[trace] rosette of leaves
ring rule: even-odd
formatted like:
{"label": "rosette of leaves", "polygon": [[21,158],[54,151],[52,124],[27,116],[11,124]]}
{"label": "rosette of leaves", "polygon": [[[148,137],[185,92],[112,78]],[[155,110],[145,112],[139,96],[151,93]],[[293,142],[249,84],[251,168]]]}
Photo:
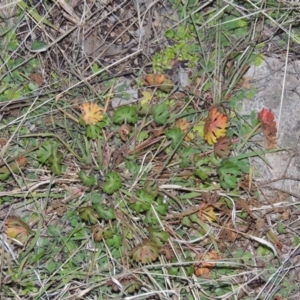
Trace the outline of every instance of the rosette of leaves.
{"label": "rosette of leaves", "polygon": [[139,213],[142,212],[147,211],[150,209],[151,205],[154,201],[155,197],[153,195],[147,194],[145,190],[138,190],[136,193],[135,199],[133,201],[130,205],[130,207]]}
{"label": "rosette of leaves", "polygon": [[157,259],[159,255],[159,248],[155,241],[149,239],[145,239],[142,243],[133,248],[131,252],[133,258],[136,262],[140,262],[143,264],[147,264],[151,263]]}
{"label": "rosette of leaves", "polygon": [[131,106],[125,105],[127,106],[118,107],[114,112],[113,117],[112,119],[115,124],[121,124],[125,122],[129,123],[134,124],[137,122],[138,116],[137,110],[135,106]]}
{"label": "rosette of leaves", "polygon": [[120,189],[122,185],[122,181],[121,178],[118,173],[114,172],[110,172],[106,174],[105,181],[102,187],[103,191],[108,194],[112,194],[116,191]]}

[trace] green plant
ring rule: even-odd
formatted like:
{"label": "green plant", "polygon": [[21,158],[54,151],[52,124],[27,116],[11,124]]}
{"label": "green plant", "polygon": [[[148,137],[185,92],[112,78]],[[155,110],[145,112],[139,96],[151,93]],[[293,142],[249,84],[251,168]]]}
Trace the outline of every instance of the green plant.
{"label": "green plant", "polygon": [[102,187],[103,191],[108,194],[111,194],[120,189],[122,185],[122,181],[121,178],[118,173],[114,172],[110,172],[106,174],[105,181]]}

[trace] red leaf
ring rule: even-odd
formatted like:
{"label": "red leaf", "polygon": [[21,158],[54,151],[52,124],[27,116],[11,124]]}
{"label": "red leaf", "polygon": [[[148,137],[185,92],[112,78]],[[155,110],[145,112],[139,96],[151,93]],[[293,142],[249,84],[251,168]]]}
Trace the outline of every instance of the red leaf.
{"label": "red leaf", "polygon": [[272,123],[273,126],[273,123],[276,127],[276,122],[274,120],[274,115],[271,110],[269,110],[265,108],[263,108],[259,114],[258,112],[258,120],[263,124]]}
{"label": "red leaf", "polygon": [[264,137],[265,144],[265,148],[267,149],[271,149],[276,147],[276,138],[277,130],[274,115],[271,110],[270,110],[263,108],[259,114],[258,112],[258,119],[261,123],[261,125]]}

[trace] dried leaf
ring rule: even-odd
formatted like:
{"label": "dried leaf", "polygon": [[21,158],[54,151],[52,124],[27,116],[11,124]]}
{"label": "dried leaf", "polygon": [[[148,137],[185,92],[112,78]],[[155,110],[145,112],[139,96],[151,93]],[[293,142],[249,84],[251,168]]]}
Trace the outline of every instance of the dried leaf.
{"label": "dried leaf", "polygon": [[209,268],[201,267],[197,267],[199,268],[195,268],[195,275],[199,277],[208,278],[210,277],[210,270]]}
{"label": "dried leaf", "polygon": [[165,257],[169,262],[172,258],[176,257],[175,256],[173,249],[170,246],[169,244],[165,244],[160,250],[159,253],[164,256],[165,256]]}
{"label": "dried leaf", "polygon": [[215,266],[215,262],[212,261],[215,260],[219,260],[222,258],[220,254],[215,250],[213,250],[207,253],[208,254],[198,256],[197,259],[198,260],[203,260],[203,261],[200,265],[198,264],[195,265],[195,275],[198,276],[206,277],[206,278],[210,277],[210,270]]}
{"label": "dried leaf", "polygon": [[58,200],[54,201],[53,200],[52,207],[55,212],[56,212],[57,216],[62,217],[67,210],[66,204]]}
{"label": "dried leaf", "polygon": [[3,137],[1,137],[0,140],[0,148],[1,148],[7,144],[8,141],[9,140]]}
{"label": "dried leaf", "polygon": [[29,238],[33,233],[33,232],[28,225],[24,222],[23,222],[21,218],[17,216],[14,216],[7,218],[6,222],[5,220],[6,229],[5,231],[8,237],[15,239],[19,241],[24,244],[25,243],[26,243]]}
{"label": "dried leaf", "polygon": [[222,158],[226,158],[229,156],[231,148],[231,140],[228,136],[224,136],[224,137],[219,138],[215,144],[214,145],[214,153],[218,156]]}
{"label": "dried leaf", "polygon": [[42,75],[38,73],[32,73],[29,77],[32,83],[37,84],[39,87],[43,85],[44,81],[44,79]]}
{"label": "dried leaf", "polygon": [[235,242],[238,236],[238,234],[234,228],[232,223],[230,222],[224,225],[223,226],[222,230],[219,236],[219,240],[222,241],[231,242]]}
{"label": "dried leaf", "polygon": [[276,147],[277,138],[276,140],[277,130],[274,115],[271,110],[270,110],[263,108],[259,114],[258,112],[258,119],[261,123],[261,125],[264,137],[265,147],[267,149],[272,149]]}
{"label": "dried leaf", "polygon": [[93,236],[94,241],[99,242],[104,238],[103,234],[104,232],[104,228],[101,226],[97,224],[96,225],[92,225],[91,228],[91,229]]}
{"label": "dried leaf", "polygon": [[79,107],[82,112],[83,116],[82,118],[86,125],[92,124],[93,125],[97,125],[95,124],[103,119],[103,111],[98,105],[94,103],[90,103],[86,102],[79,106]]}
{"label": "dried leaf", "polygon": [[119,134],[122,141],[126,141],[127,140],[130,133],[131,127],[129,124],[122,124],[120,128],[119,129]]}
{"label": "dried leaf", "polygon": [[205,203],[201,203],[199,206],[199,210],[197,214],[199,218],[203,221],[207,221],[206,220],[210,223],[214,222],[212,221],[217,221],[217,219],[216,215],[214,211],[215,207],[212,205]]}
{"label": "dried leaf", "polygon": [[253,87],[253,85],[251,81],[252,81],[252,77],[248,76],[244,76],[241,80],[240,83],[241,87],[246,88],[244,89],[249,89]]}
{"label": "dried leaf", "polygon": [[145,85],[156,86],[161,90],[165,92],[170,92],[172,89],[174,85],[172,81],[170,79],[166,78],[166,76],[162,74],[147,74],[144,79],[144,83]]}
{"label": "dried leaf", "polygon": [[217,139],[226,135],[226,133],[228,125],[228,118],[223,113],[219,112],[217,107],[213,107],[210,111],[204,125],[204,137],[206,141],[209,145],[216,143]]}
{"label": "dried leaf", "polygon": [[142,264],[146,264],[151,263],[157,259],[159,254],[159,250],[157,245],[153,240],[145,239],[142,244],[140,244],[133,249],[132,252],[133,259],[137,262],[141,262]]}

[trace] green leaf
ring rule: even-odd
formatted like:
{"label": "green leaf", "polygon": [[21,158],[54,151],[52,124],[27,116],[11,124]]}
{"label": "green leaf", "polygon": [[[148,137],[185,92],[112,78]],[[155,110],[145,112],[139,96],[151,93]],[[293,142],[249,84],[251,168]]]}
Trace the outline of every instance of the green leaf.
{"label": "green leaf", "polygon": [[177,127],[173,128],[172,128],[166,131],[166,136],[167,138],[172,140],[172,142],[171,146],[174,147],[180,142],[183,136],[183,132]]}
{"label": "green leaf", "polygon": [[147,139],[149,136],[147,131],[142,131],[138,134],[137,138],[137,142],[139,142],[139,143]]}
{"label": "green leaf", "polygon": [[84,170],[80,170],[78,174],[78,175],[84,185],[85,184],[87,186],[91,186],[95,185],[96,181],[96,179],[94,175],[87,176],[87,175]]}
{"label": "green leaf", "polygon": [[247,99],[252,99],[256,94],[256,88],[252,88],[248,89],[245,93],[245,95]]}
{"label": "green leaf", "polygon": [[262,64],[263,59],[263,55],[261,54],[256,56],[254,61],[254,65],[258,67],[259,66]]}
{"label": "green leaf", "polygon": [[54,261],[50,261],[46,266],[46,270],[50,273],[52,274],[53,272],[57,270],[57,263],[53,262]]}
{"label": "green leaf", "polygon": [[95,139],[101,134],[101,129],[98,125],[98,122],[96,125],[90,124],[86,127],[86,135],[88,138]]}
{"label": "green leaf", "polygon": [[120,235],[114,234],[112,238],[108,239],[105,240],[108,246],[111,247],[116,248],[114,249],[119,249],[122,245],[123,241],[122,240],[122,236]]}
{"label": "green leaf", "polygon": [[114,210],[112,207],[105,207],[102,205],[96,205],[95,208],[99,216],[99,219],[110,220],[114,219],[116,218]]}
{"label": "green leaf", "polygon": [[47,164],[50,165],[50,168],[52,172],[56,175],[60,175],[62,172],[62,162],[63,156],[62,154],[58,152],[58,148],[57,146],[53,146],[51,152],[51,154],[47,161]]}
{"label": "green leaf", "polygon": [[239,164],[243,164],[243,162],[239,161],[223,160],[220,166],[217,171],[217,172],[220,177],[220,179],[221,187],[225,189],[233,189],[237,187],[239,179],[242,173],[241,168],[245,167]]}
{"label": "green leaf", "polygon": [[7,45],[7,50],[12,52],[16,50],[18,47],[18,42],[15,40],[8,42]]}
{"label": "green leaf", "polygon": [[287,231],[286,226],[283,222],[282,224],[282,221],[279,221],[277,228],[278,233],[281,234],[286,233]]}
{"label": "green leaf", "polygon": [[168,204],[163,202],[163,198],[162,197],[158,197],[154,206],[154,209],[161,215],[166,215],[168,208]]}
{"label": "green leaf", "polygon": [[46,50],[48,46],[46,45],[48,44],[42,41],[35,40],[31,45],[31,49],[33,50],[37,50],[44,51]]}
{"label": "green leaf", "polygon": [[150,227],[149,229],[148,227],[150,238],[150,239],[156,242],[156,243],[159,247],[163,246],[164,243],[168,240],[170,236],[168,232],[159,230],[160,229],[154,229]]}
{"label": "green leaf", "polygon": [[156,124],[161,124],[165,125],[170,115],[168,109],[167,103],[166,102],[162,102],[164,103],[156,104],[153,107],[153,118]]}
{"label": "green leaf", "polygon": [[38,160],[42,163],[45,163],[47,161],[51,154],[52,147],[50,142],[47,142],[43,144],[42,145],[37,152],[37,156]]}
{"label": "green leaf", "polygon": [[181,161],[179,165],[181,168],[185,168],[189,166],[191,164],[191,160],[190,158],[193,153],[195,153],[195,150],[191,147],[185,147],[181,153],[180,152]]}
{"label": "green leaf", "polygon": [[62,171],[62,162],[63,156],[62,154],[58,152],[58,146],[56,143],[52,144],[49,142],[45,142],[37,152],[37,159],[42,163],[44,163],[49,166],[52,172],[57,175],[60,175]]}
{"label": "green leaf", "polygon": [[114,172],[110,172],[106,174],[105,181],[102,187],[103,191],[108,194],[111,194],[120,189],[122,185],[122,181],[121,178],[118,173]]}
{"label": "green leaf", "polygon": [[151,205],[154,201],[154,196],[147,194],[145,190],[138,190],[136,193],[136,198],[134,203],[130,204],[130,207],[139,213],[142,212],[146,211],[150,209]]}
{"label": "green leaf", "polygon": [[200,169],[196,169],[194,172],[195,176],[196,176],[202,180],[203,180],[203,181],[207,179],[209,174],[210,174],[211,169],[207,167],[203,167]]}
{"label": "green leaf", "polygon": [[114,123],[117,124],[121,124],[125,122],[125,121],[129,123],[133,124],[137,122],[137,116],[138,118],[137,110],[135,106],[130,106],[126,105],[126,106],[119,107],[114,111],[113,118],[112,118]]}

